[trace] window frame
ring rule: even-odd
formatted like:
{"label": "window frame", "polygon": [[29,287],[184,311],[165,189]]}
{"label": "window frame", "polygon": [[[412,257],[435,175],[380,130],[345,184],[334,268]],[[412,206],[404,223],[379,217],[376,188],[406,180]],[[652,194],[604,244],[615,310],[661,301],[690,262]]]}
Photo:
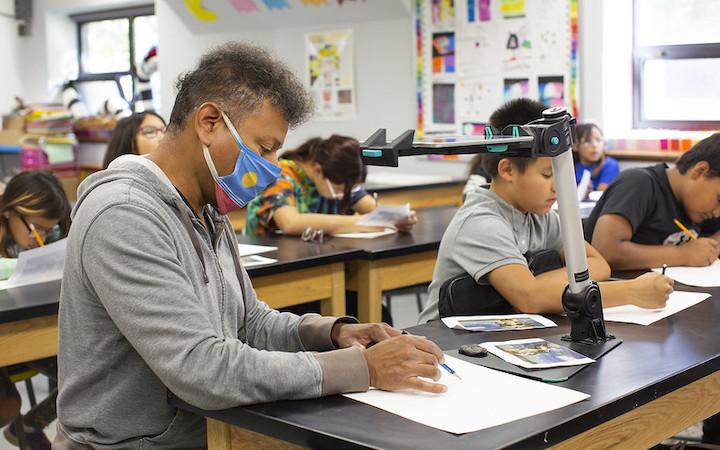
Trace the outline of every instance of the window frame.
{"label": "window frame", "polygon": [[720,126],[720,119],[716,121],[696,120],[654,120],[644,119],[642,75],[642,69],[645,62],[649,60],[704,59],[720,59],[720,43],[642,46],[638,46],[639,14],[639,0],[633,0],[632,64],[633,102],[633,128],[660,128],[682,130],[717,130]]}
{"label": "window frame", "polygon": [[[123,98],[127,98],[120,82],[121,78],[128,75],[132,78],[129,106],[134,111],[136,93],[135,91],[138,78],[135,61],[134,22],[135,18],[155,15],[155,8],[153,4],[139,6],[70,15],[70,19],[76,23],[76,35],[78,52],[77,57],[78,76],[76,81],[82,82],[89,81],[115,81],[118,91]],[[129,53],[129,71],[93,73],[83,71],[82,62],[83,47],[82,42],[82,26],[90,23],[114,19],[127,19],[129,23],[128,33]]]}

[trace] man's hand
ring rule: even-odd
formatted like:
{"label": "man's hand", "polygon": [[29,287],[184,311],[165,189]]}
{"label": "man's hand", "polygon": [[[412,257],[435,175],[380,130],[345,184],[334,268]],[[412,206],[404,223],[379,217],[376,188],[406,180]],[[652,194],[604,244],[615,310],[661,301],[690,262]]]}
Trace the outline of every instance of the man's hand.
{"label": "man's hand", "polygon": [[352,324],[337,322],[333,326],[331,334],[332,340],[337,348],[344,348],[352,346],[358,346],[365,348],[376,343],[386,340],[392,337],[400,335],[401,331],[394,328],[385,323],[359,324]]}
{"label": "man's hand", "polygon": [[368,366],[371,386],[384,390],[393,391],[408,389],[413,389],[433,393],[442,393],[447,391],[447,386],[422,379],[440,380],[441,375],[438,364],[444,362],[444,355],[438,346],[431,341],[421,336],[401,335],[382,341],[363,352]]}

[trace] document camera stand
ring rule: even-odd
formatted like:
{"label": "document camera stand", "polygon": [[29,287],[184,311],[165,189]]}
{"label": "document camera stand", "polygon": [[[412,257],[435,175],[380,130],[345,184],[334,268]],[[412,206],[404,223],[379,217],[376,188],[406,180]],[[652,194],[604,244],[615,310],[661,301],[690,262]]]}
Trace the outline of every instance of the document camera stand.
{"label": "document camera stand", "polygon": [[470,136],[447,137],[414,141],[414,130],[408,130],[391,142],[387,142],[385,129],[380,129],[361,144],[363,162],[368,165],[398,167],[398,157],[418,155],[501,154],[509,157],[552,157],[552,167],[555,179],[564,250],[569,283],[563,292],[562,303],[571,324],[570,334],[562,337],[572,349],[592,357],[599,357],[622,342],[607,334],[604,321],[600,288],[589,276],[575,181],[572,147],[575,140],[575,120],[564,107],[553,107],[544,111],[542,118],[523,125],[510,125],[499,134],[490,127],[486,127],[485,138]]}

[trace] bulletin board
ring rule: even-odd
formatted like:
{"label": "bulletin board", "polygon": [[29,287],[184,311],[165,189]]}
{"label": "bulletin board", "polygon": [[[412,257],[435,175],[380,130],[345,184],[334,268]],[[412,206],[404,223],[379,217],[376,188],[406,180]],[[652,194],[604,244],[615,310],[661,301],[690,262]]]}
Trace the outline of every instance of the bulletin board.
{"label": "bulletin board", "polygon": [[577,59],[577,0],[416,0],[416,44],[418,103],[417,127],[420,133],[445,133],[482,134],[491,112],[508,100],[521,97],[536,99],[550,106],[564,105],[577,117],[578,68]]}

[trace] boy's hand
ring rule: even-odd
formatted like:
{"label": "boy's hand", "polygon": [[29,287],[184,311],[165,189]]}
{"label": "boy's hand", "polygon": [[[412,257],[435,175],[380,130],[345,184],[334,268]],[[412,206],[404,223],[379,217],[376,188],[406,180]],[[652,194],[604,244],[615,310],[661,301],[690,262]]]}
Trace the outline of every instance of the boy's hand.
{"label": "boy's hand", "polygon": [[331,337],[333,342],[337,348],[346,348],[354,345],[365,348],[372,344],[383,341],[392,337],[400,335],[401,331],[394,328],[385,323],[357,324],[352,324],[337,322],[332,326]]}
{"label": "boy's hand", "polygon": [[639,307],[647,309],[655,309],[664,308],[669,297],[673,290],[674,280],[664,275],[653,272],[648,272],[633,280],[633,289],[631,295],[631,303]]}
{"label": "boy's hand", "polygon": [[714,239],[702,237],[695,240],[693,240],[679,246],[679,250],[683,252],[686,266],[706,266],[711,264],[717,259],[720,252],[720,243]]}
{"label": "boy's hand", "polygon": [[413,389],[433,393],[442,393],[448,389],[445,385],[424,380],[419,377],[428,378],[436,381],[440,379],[441,374],[438,364],[444,362],[444,355],[438,346],[424,337],[408,335],[401,335],[383,341],[364,351],[369,371],[370,385],[379,389],[390,391]]}

